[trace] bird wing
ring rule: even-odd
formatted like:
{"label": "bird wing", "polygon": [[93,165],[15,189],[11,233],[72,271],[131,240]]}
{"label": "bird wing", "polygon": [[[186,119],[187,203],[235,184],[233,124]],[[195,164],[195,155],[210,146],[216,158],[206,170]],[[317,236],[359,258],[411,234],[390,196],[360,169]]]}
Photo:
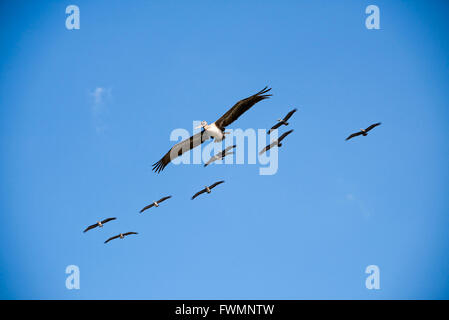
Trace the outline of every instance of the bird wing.
{"label": "bird wing", "polygon": [[223,150],[219,153],[214,156],[218,158],[218,159],[222,159],[223,158],[227,155],[234,153],[232,152],[227,152],[230,150],[236,147],[236,145],[232,145],[234,146],[229,146]]}
{"label": "bird wing", "polygon": [[354,137],[358,136],[362,134],[362,132],[357,132],[352,134],[346,138],[346,141]]}
{"label": "bird wing", "polygon": [[216,182],[210,186],[209,185],[209,189],[211,189],[215,187],[220,184],[226,182],[223,180],[221,181]]}
{"label": "bird wing", "polygon": [[157,201],[159,203],[160,203],[170,198],[171,198],[171,196],[168,196],[164,197]]}
{"label": "bird wing", "polygon": [[220,158],[216,155],[215,155],[209,159],[205,164],[204,167],[208,166],[210,164],[219,159]]}
{"label": "bird wing", "polygon": [[245,112],[250,109],[253,105],[262,100],[269,98],[272,94],[264,94],[271,90],[271,88],[266,87],[254,95],[247,98],[243,99],[238,102],[221,117],[216,121],[215,120],[215,125],[222,130],[227,126],[236,120]]}
{"label": "bird wing", "polygon": [[115,235],[117,236],[114,236],[106,240],[104,243],[107,243],[112,240],[120,237],[120,235]]}
{"label": "bird wing", "polygon": [[237,147],[235,146],[237,145],[232,145],[234,146],[230,146],[225,149],[226,151],[230,150]]}
{"label": "bird wing", "polygon": [[221,159],[226,155],[227,149],[223,150],[214,156],[217,157],[219,159]]}
{"label": "bird wing", "polygon": [[224,156],[226,155],[228,151],[234,148],[236,148],[236,145],[232,145],[234,146],[229,146],[222,151],[221,155]]}
{"label": "bird wing", "polygon": [[381,125],[381,122],[377,123],[371,125],[367,128],[364,130],[367,132],[374,128],[375,127]]}
{"label": "bird wing", "polygon": [[194,195],[192,196],[191,200],[195,199],[196,197],[205,192],[206,192],[206,189],[203,189],[201,190]]}
{"label": "bird wing", "polygon": [[265,152],[269,150],[274,146],[277,145],[278,140],[276,140],[274,141],[270,144],[265,147],[264,149],[259,152],[259,155],[261,155]]}
{"label": "bird wing", "polygon": [[271,129],[269,129],[267,133],[269,134],[274,130],[280,127],[282,124],[283,123],[279,122],[278,123],[274,125]]}
{"label": "bird wing", "polygon": [[128,233],[124,233],[123,236],[125,236],[133,234],[139,234],[136,232],[126,232]]}
{"label": "bird wing", "polygon": [[291,130],[290,130],[284,133],[278,138],[278,142],[280,142],[288,135],[294,131],[293,129]]}
{"label": "bird wing", "polygon": [[141,213],[150,208],[154,206],[154,203],[153,203],[149,205],[148,205],[141,209],[139,213]]}
{"label": "bird wing", "polygon": [[297,111],[296,107],[295,109],[291,110],[284,118],[283,120],[286,121]]}
{"label": "bird wing", "polygon": [[192,136],[188,139],[186,139],[175,145],[164,155],[162,159],[152,165],[153,167],[153,171],[159,173],[174,159],[188,151],[196,147],[202,143],[207,140],[208,136],[203,128],[202,131]]}
{"label": "bird wing", "polygon": [[86,232],[98,226],[98,224],[94,224],[89,226],[82,232]]}
{"label": "bird wing", "polygon": [[113,218],[109,218],[105,219],[102,221],[100,222],[103,224],[107,223],[108,222],[116,219],[114,216]]}

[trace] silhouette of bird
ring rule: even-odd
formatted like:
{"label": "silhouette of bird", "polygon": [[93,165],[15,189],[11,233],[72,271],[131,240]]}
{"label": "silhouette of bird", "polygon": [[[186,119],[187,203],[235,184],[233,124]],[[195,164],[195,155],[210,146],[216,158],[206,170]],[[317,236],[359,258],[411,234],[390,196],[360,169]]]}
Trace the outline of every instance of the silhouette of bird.
{"label": "silhouette of bird", "polygon": [[154,206],[159,207],[159,204],[164,201],[172,197],[173,196],[167,196],[162,198],[157,201],[155,201],[151,204],[146,206],[142,209],[140,210],[140,214],[141,213],[150,208]]}
{"label": "silhouette of bird", "polygon": [[277,119],[278,123],[272,127],[272,128],[268,130],[267,134],[269,134],[274,130],[278,128],[283,125],[285,125],[286,126],[290,124],[287,122],[290,118],[297,110],[296,108],[292,110],[282,119]]}
{"label": "silhouette of bird", "polygon": [[207,192],[207,193],[211,193],[211,190],[218,185],[222,183],[224,183],[224,181],[219,181],[209,186],[205,186],[205,188],[201,190],[194,195],[193,195],[191,199],[193,200],[194,199],[201,194]]}
{"label": "silhouette of bird", "polygon": [[360,135],[367,136],[368,132],[374,128],[375,127],[381,125],[381,122],[370,125],[368,128],[364,129],[360,129],[360,131],[352,134],[346,138],[346,141],[350,140],[350,139]]}
{"label": "silhouette of bird", "polygon": [[244,113],[249,110],[252,106],[261,101],[270,97],[272,94],[265,94],[272,89],[265,86],[265,88],[253,95],[238,102],[216,121],[209,125],[208,125],[206,121],[202,121],[200,126],[196,128],[202,128],[202,131],[189,138],[182,141],[174,146],[157,162],[153,164],[153,170],[158,173],[159,173],[174,159],[180,156],[184,153],[198,146],[210,138],[214,138],[214,142],[221,142],[225,137],[225,128],[236,120]]}
{"label": "silhouette of bird", "polygon": [[281,141],[288,135],[295,130],[292,129],[284,133],[277,139],[271,143],[271,144],[267,146],[262,150],[258,153],[261,155],[272,148],[272,147],[276,146],[280,147],[282,146]]}
{"label": "silhouette of bird", "polygon": [[114,217],[112,218],[108,218],[101,221],[97,221],[97,223],[89,226],[82,232],[86,232],[94,228],[99,227],[103,227],[104,224],[108,222],[117,219]]}
{"label": "silhouette of bird", "polygon": [[117,238],[124,239],[124,237],[132,234],[139,234],[136,232],[128,232],[126,233],[121,233],[108,239],[104,242],[105,244],[112,240],[117,239]]}
{"label": "silhouette of bird", "polygon": [[236,145],[235,145],[227,147],[225,150],[224,150],[219,153],[218,153],[209,159],[205,165],[204,163],[204,167],[208,166],[210,164],[215,161],[222,159],[228,155],[232,154],[235,152],[230,152],[228,151],[236,147]]}

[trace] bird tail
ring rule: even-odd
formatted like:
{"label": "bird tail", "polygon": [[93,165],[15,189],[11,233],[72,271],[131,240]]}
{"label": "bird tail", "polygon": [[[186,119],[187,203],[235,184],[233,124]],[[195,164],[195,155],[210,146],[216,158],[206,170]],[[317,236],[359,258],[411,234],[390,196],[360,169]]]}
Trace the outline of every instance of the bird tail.
{"label": "bird tail", "polygon": [[153,166],[152,171],[155,171],[153,172],[159,173],[165,168],[167,164],[165,164],[163,160],[164,160],[163,157],[162,159],[152,165]]}
{"label": "bird tail", "polygon": [[267,87],[269,86],[265,86],[262,90],[255,94],[255,95],[260,96],[272,96],[272,94],[266,94],[266,95],[264,94],[268,92],[272,89]]}

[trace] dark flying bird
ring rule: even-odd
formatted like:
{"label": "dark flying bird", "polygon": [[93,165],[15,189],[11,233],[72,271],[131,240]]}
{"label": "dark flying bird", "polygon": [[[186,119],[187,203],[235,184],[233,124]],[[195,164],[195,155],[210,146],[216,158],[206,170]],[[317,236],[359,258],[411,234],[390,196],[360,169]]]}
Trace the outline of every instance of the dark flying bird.
{"label": "dark flying bird", "polygon": [[108,218],[101,221],[97,221],[97,223],[89,226],[82,232],[86,232],[94,228],[99,227],[103,227],[104,224],[108,222],[117,219],[114,217],[112,218]]}
{"label": "dark flying bird", "polygon": [[174,146],[157,162],[153,164],[153,170],[159,174],[173,159],[198,146],[208,139],[213,138],[215,142],[221,142],[225,137],[225,128],[236,120],[245,112],[258,102],[268,98],[272,95],[270,94],[265,94],[272,89],[265,87],[264,89],[249,97],[238,102],[221,117],[209,126],[206,121],[202,121],[200,126],[196,128],[202,128],[201,132],[194,135],[188,139],[182,141]]}
{"label": "dark flying bird", "polygon": [[286,126],[290,124],[287,122],[290,118],[297,110],[296,108],[292,110],[282,119],[277,119],[278,123],[272,127],[272,128],[268,130],[267,134],[269,134],[274,130],[278,128],[282,125],[284,125]]}
{"label": "dark flying bird", "polygon": [[205,165],[204,163],[204,167],[208,166],[210,164],[215,161],[222,159],[228,155],[232,154],[235,152],[230,152],[228,151],[236,147],[236,145],[235,145],[227,147],[225,150],[224,150],[219,153],[218,153],[209,159]]}
{"label": "dark flying bird", "polygon": [[279,138],[274,141],[269,145],[264,148],[264,149],[259,152],[260,155],[269,150],[273,147],[276,146],[280,147],[282,146],[281,141],[288,135],[295,130],[292,129],[282,134]]}
{"label": "dark flying bird", "polygon": [[193,200],[194,199],[201,194],[207,192],[207,193],[211,193],[211,189],[212,189],[218,185],[222,183],[224,183],[224,181],[219,181],[217,182],[216,182],[210,186],[205,186],[205,188],[198,192],[193,196],[192,197],[191,199]]}
{"label": "dark flying bird", "polygon": [[107,243],[112,240],[115,239],[119,238],[122,239],[126,236],[133,234],[139,234],[136,232],[128,232],[126,233],[121,233],[106,240],[104,243]]}
{"label": "dark flying bird", "polygon": [[173,196],[167,196],[162,198],[157,201],[155,201],[151,204],[147,206],[140,210],[140,214],[141,213],[146,210],[154,206],[159,207],[159,204],[164,201],[172,197]]}
{"label": "dark flying bird", "polygon": [[352,134],[346,138],[346,141],[350,139],[360,135],[367,136],[367,133],[375,127],[381,125],[381,122],[370,125],[368,128],[364,129],[360,129],[360,131]]}

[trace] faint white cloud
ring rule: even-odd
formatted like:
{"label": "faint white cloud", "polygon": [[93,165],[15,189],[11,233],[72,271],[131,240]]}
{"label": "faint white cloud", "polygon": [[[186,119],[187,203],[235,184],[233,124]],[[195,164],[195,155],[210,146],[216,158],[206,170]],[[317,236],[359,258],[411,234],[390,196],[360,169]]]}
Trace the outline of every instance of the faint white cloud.
{"label": "faint white cloud", "polygon": [[366,206],[364,201],[357,198],[356,197],[354,194],[350,193],[348,193],[347,195],[346,193],[346,198],[348,201],[355,202],[359,208],[365,218],[369,218],[371,216],[371,212],[369,208]]}
{"label": "faint white cloud", "polygon": [[103,133],[106,129],[105,117],[109,111],[108,109],[108,105],[112,98],[112,92],[111,88],[100,87],[96,87],[94,90],[90,91],[90,96],[92,104],[92,112],[93,122],[95,129],[98,133]]}
{"label": "faint white cloud", "polygon": [[101,87],[97,87],[93,92],[92,94],[95,100],[96,105],[97,104],[100,104],[103,100],[103,95],[105,91],[105,89]]}

